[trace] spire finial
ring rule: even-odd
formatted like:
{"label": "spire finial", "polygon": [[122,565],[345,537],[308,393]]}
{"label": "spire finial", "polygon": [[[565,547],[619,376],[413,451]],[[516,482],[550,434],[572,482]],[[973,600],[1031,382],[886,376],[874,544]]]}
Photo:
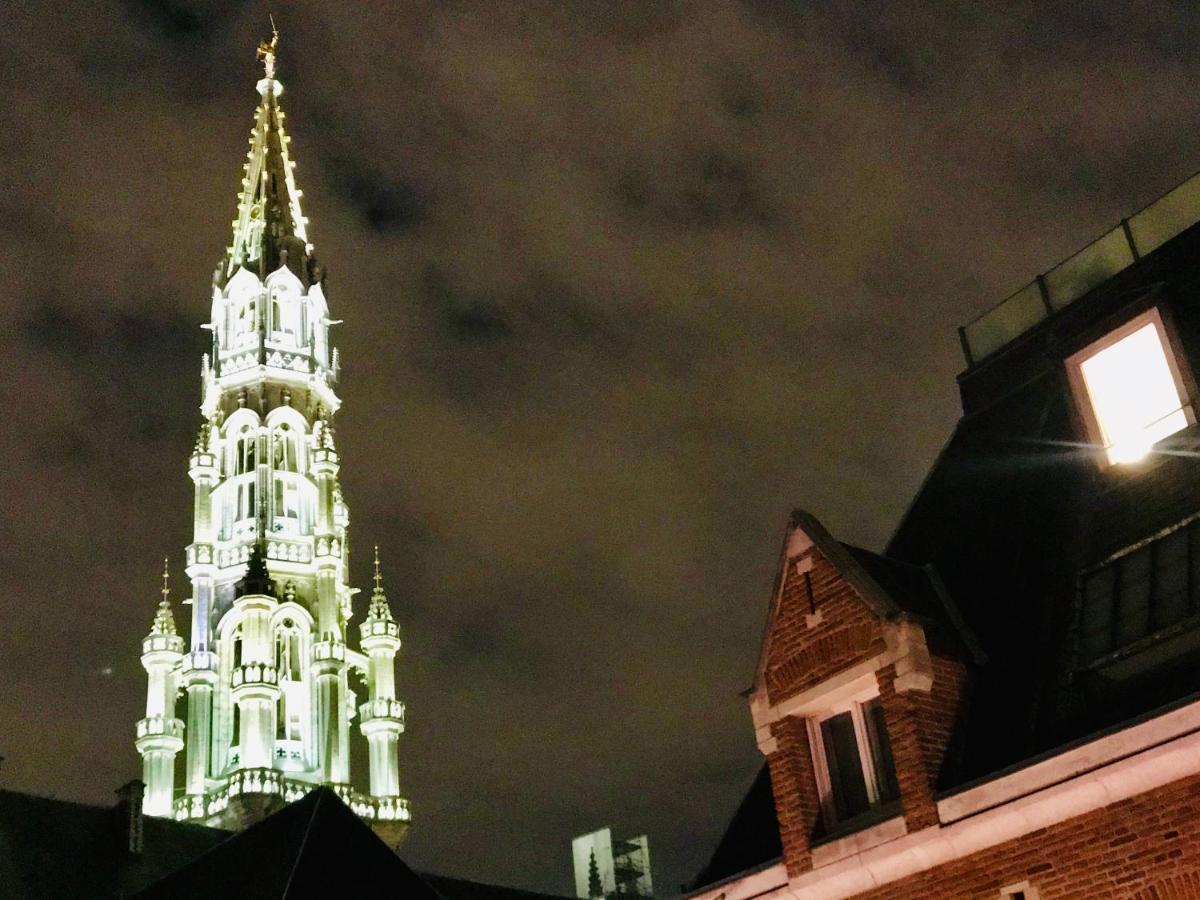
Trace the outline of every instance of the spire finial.
{"label": "spire finial", "polygon": [[164,558],[164,564],[162,576],[163,584],[161,591],[162,599],[158,605],[150,635],[163,635],[174,636],[177,632],[169,598],[169,558]]}
{"label": "spire finial", "polygon": [[368,610],[368,620],[375,620],[387,622],[392,620],[392,618],[382,583],[381,565],[378,545],[374,547],[374,587]]}
{"label": "spire finial", "polygon": [[265,41],[260,42],[257,49],[257,57],[263,61],[265,77],[268,81],[273,81],[275,77],[275,71],[276,53],[279,35],[272,16],[269,15],[272,31],[272,38],[269,42]]}

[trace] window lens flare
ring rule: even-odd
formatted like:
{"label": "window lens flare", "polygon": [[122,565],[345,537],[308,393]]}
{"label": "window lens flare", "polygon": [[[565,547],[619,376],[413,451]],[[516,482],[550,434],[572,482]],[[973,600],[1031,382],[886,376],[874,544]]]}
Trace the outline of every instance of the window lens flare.
{"label": "window lens flare", "polygon": [[1109,460],[1115,463],[1132,463],[1144,458],[1156,442],[1186,427],[1188,423],[1182,400],[1169,365],[1162,339],[1155,323],[1150,322],[1113,344],[1095,353],[1079,365],[1095,415],[1100,427]]}

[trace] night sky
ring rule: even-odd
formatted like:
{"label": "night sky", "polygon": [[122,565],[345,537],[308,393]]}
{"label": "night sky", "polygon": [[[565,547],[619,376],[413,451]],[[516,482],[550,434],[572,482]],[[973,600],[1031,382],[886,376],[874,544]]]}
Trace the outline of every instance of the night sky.
{"label": "night sky", "polygon": [[[659,893],[668,894],[702,864],[760,763],[746,704],[783,526],[793,505],[813,510],[838,537],[880,549],[954,424],[961,354],[954,329],[1200,168],[1200,15],[1186,4],[1015,4],[985,12],[977,4],[809,4],[779,0],[324,3],[276,2],[285,109],[312,239],[325,266],[344,367],[338,434],[360,586],[369,586],[369,544],[380,543],[388,592],[406,640],[397,671],[410,729],[401,742],[402,779],[416,818],[405,859],[430,870],[569,894],[571,836],[611,823],[620,836],[648,832]],[[0,32],[3,125],[0,129],[0,397],[0,754],[0,786],[99,803],[141,770],[132,742],[145,691],[138,646],[152,619],[164,554],[179,584],[192,522],[187,460],[196,431],[211,272],[226,246],[257,96],[254,45],[269,32],[264,2],[10,2]]]}

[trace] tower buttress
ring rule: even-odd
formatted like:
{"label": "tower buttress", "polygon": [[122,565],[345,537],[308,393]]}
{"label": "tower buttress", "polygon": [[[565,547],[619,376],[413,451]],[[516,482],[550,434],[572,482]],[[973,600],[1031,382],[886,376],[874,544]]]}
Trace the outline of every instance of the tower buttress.
{"label": "tower buttress", "polygon": [[376,545],[374,561],[374,588],[367,615],[360,627],[360,646],[369,656],[368,690],[370,698],[360,706],[361,731],[367,738],[369,747],[370,793],[375,797],[399,798],[399,779],[397,750],[399,736],[404,729],[404,706],[395,697],[395,658],[401,646],[399,627],[393,618],[383,589],[379,553]]}
{"label": "tower buttress", "polygon": [[169,598],[169,578],[166,559],[164,562],[162,596],[149,634],[143,639],[141,660],[148,677],[146,716],[138,722],[136,747],[143,760],[143,780],[146,786],[143,807],[145,814],[156,816],[171,816],[173,810],[175,767],[175,757],[183,745],[183,724],[175,715],[178,669],[183,656],[183,639],[178,636]]}

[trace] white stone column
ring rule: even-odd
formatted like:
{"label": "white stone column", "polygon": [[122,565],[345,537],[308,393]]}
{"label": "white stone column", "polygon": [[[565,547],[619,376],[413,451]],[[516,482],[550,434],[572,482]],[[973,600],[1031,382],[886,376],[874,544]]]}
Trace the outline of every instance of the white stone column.
{"label": "white stone column", "polygon": [[143,780],[146,785],[143,806],[144,814],[165,817],[172,815],[174,799],[174,769],[175,757],[183,745],[183,724],[175,715],[178,671],[183,654],[183,639],[178,636],[168,600],[164,573],[163,599],[160,604],[150,633],[143,639],[141,660],[148,677],[146,715],[137,725],[136,747],[143,760]]}

